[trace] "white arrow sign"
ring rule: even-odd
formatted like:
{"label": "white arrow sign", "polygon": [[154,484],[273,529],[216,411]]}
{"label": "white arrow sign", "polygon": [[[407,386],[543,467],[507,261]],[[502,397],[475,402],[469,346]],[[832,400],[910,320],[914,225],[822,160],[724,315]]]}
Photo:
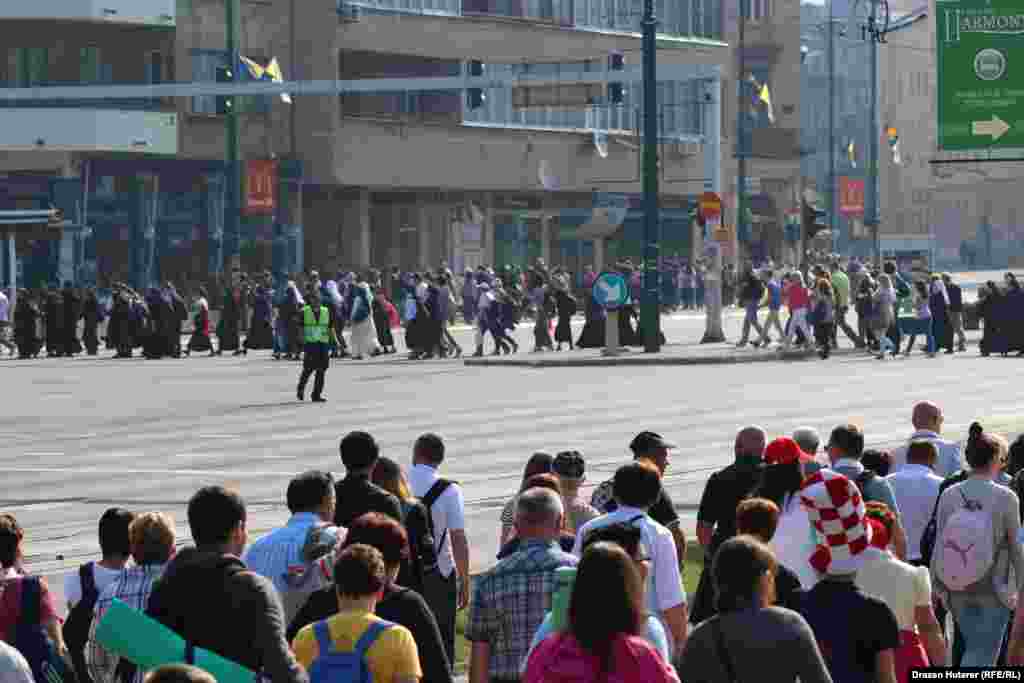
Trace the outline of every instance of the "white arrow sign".
{"label": "white arrow sign", "polygon": [[972,123],[972,134],[976,136],[991,136],[993,141],[998,140],[1010,130],[1010,125],[994,114],[990,121],[976,121]]}

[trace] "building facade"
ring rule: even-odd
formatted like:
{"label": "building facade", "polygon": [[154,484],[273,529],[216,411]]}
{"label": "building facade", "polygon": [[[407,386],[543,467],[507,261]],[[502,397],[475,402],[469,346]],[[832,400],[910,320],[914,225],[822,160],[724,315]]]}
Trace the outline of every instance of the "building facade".
{"label": "building facade", "polygon": [[[59,240],[29,239],[17,247],[22,281],[130,282],[142,287],[167,279],[189,284],[203,282],[227,268],[287,274],[304,269],[390,268],[524,264],[540,256],[580,272],[583,264],[640,256],[639,84],[626,84],[615,99],[606,84],[487,88],[470,104],[464,90],[426,90],[419,79],[463,75],[476,62],[487,75],[507,77],[591,71],[613,75],[609,57],[619,53],[630,67],[640,66],[640,0],[524,0],[520,2],[464,0],[241,0],[237,52],[262,66],[277,58],[287,80],[406,79],[409,89],[293,97],[290,105],[270,96],[237,97],[241,188],[240,227],[235,235],[225,220],[227,139],[216,96],[115,100],[3,102],[5,125],[0,132],[0,204],[49,203],[65,212],[65,228]],[[103,85],[215,81],[219,67],[229,67],[224,0],[120,0],[99,6],[86,0],[49,0],[0,9],[0,43],[7,47],[6,63],[0,59],[0,81],[7,87],[82,84]],[[696,247],[692,211],[701,191],[720,188],[723,68],[728,61],[722,7],[712,0],[659,1],[658,66],[686,76],[658,82],[663,253],[689,256]],[[612,238],[600,243],[586,238],[608,220]]]}

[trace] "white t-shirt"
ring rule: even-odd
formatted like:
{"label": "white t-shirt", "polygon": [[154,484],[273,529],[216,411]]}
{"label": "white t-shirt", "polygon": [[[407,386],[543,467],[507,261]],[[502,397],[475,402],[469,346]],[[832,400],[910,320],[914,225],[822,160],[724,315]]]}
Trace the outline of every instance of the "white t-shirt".
{"label": "white t-shirt", "polygon": [[901,513],[901,518],[907,538],[907,559],[912,560],[921,559],[920,545],[923,534],[930,520],[937,501],[942,480],[927,466],[909,463],[886,477]]}
{"label": "white t-shirt", "polygon": [[[447,487],[431,507],[430,513],[432,518],[435,532],[435,542],[438,559],[438,569],[443,576],[449,577],[455,569],[455,565],[450,536],[451,532],[465,529],[465,518],[463,494],[459,485],[454,483]],[[414,465],[410,470],[408,476],[413,493],[418,498],[423,498],[439,477],[435,468],[424,465]],[[444,534],[446,528],[448,533]]]}
{"label": "white t-shirt", "polygon": [[616,524],[631,523],[640,527],[642,540],[651,562],[651,570],[648,575],[647,595],[650,612],[657,615],[676,606],[686,604],[686,597],[679,568],[677,551],[674,538],[670,530],[652,519],[642,510],[626,506],[621,506],[613,512],[594,519],[582,526],[577,534],[573,552],[577,556],[581,555],[583,539],[594,529]]}
{"label": "white t-shirt", "polygon": [[0,323],[9,322],[9,302],[8,298],[4,292],[0,289]]}
{"label": "white t-shirt", "polygon": [[[64,592],[65,600],[69,610],[82,599],[82,589],[78,566],[65,577]],[[123,570],[114,570],[103,567],[98,564],[93,564],[93,575],[97,590],[100,593],[120,576]]]}
{"label": "white t-shirt", "polygon": [[897,559],[889,553],[873,547],[866,551],[865,560],[855,577],[855,584],[866,594],[880,599],[887,604],[894,613],[900,630],[915,630],[915,607],[931,605],[931,585],[928,567],[916,567]]}
{"label": "white t-shirt", "polygon": [[34,683],[33,675],[27,662],[18,650],[0,639],[0,680],[4,683]]}

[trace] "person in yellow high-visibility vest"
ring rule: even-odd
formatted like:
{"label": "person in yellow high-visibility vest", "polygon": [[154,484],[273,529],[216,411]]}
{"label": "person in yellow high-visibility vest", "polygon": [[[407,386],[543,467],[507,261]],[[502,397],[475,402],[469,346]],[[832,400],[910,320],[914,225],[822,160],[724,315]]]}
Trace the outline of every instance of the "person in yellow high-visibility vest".
{"label": "person in yellow high-visibility vest", "polygon": [[307,304],[300,311],[302,324],[304,347],[303,367],[297,389],[297,399],[303,401],[305,388],[310,376],[315,373],[313,392],[311,398],[315,402],[325,402],[326,398],[322,395],[325,379],[325,374],[330,362],[330,347],[333,331],[333,314],[330,307],[320,303],[319,293],[314,291],[307,296]]}

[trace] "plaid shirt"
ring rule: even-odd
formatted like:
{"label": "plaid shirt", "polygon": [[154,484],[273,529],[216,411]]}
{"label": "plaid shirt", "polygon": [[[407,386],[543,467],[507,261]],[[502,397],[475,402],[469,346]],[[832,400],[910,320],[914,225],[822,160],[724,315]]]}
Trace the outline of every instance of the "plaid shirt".
{"label": "plaid shirt", "polygon": [[[95,636],[96,630],[105,613],[111,606],[114,599],[118,599],[129,607],[144,612],[154,583],[162,574],[166,564],[133,566],[123,571],[119,577],[100,594],[95,607],[88,641],[85,648],[86,661],[94,683],[114,683],[116,670],[120,660],[118,656],[109,652],[96,642]],[[142,671],[135,674],[134,682],[139,683],[142,679]]]}
{"label": "plaid shirt", "polygon": [[502,561],[475,581],[474,596],[466,630],[467,640],[490,643],[488,678],[518,679],[521,662],[527,653],[534,634],[550,609],[554,582],[554,572],[557,568],[577,566],[578,558],[560,550],[556,542],[531,539],[523,543],[520,550]]}

